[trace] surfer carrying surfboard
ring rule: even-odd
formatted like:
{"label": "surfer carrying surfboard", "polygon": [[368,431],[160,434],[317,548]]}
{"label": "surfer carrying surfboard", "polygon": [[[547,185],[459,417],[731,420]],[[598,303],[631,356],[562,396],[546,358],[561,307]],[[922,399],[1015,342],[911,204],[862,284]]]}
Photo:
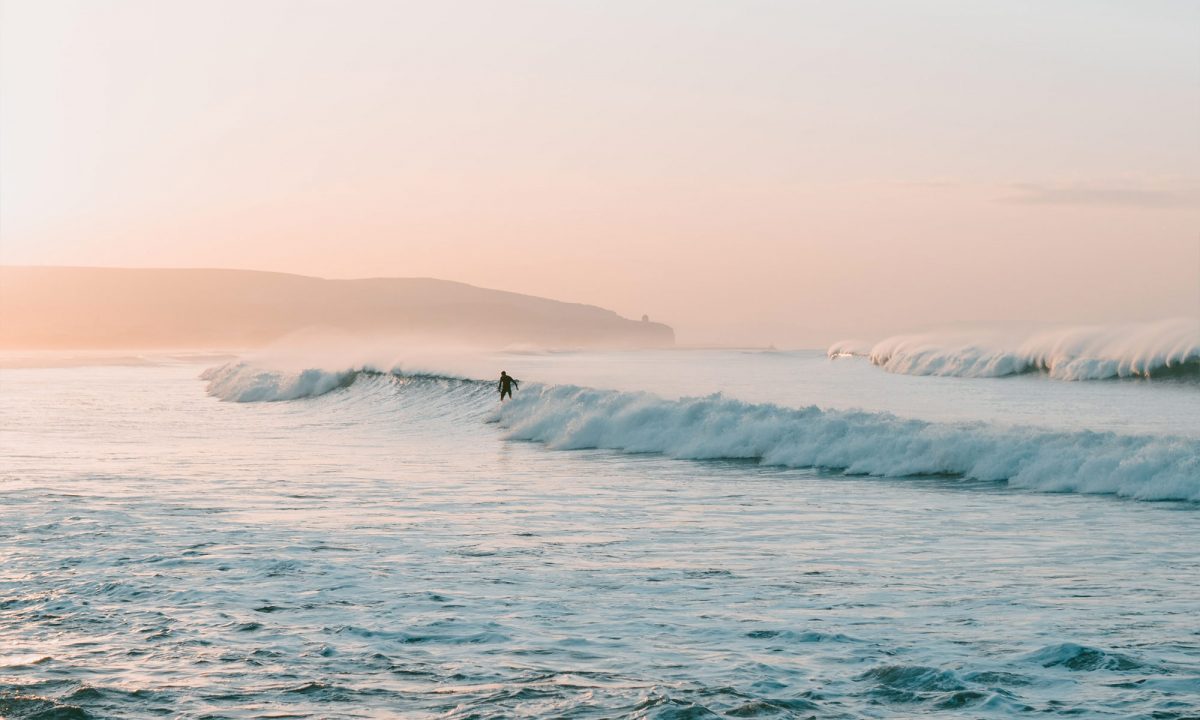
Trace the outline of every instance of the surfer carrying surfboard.
{"label": "surfer carrying surfboard", "polygon": [[502,370],[498,384],[498,389],[500,393],[500,398],[502,402],[506,395],[511,399],[513,388],[519,389],[519,381],[509,376],[506,372]]}

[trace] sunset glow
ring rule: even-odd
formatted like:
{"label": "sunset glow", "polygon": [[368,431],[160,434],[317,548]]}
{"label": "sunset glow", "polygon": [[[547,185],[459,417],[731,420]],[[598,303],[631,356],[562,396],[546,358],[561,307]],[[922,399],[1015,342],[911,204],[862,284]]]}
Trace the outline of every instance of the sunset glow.
{"label": "sunset glow", "polygon": [[332,277],[433,277],[609,307],[628,317],[651,316],[674,325],[683,344],[767,344],[818,347],[839,338],[967,322],[1016,323],[1034,314],[1056,323],[1148,320],[1200,313],[1200,109],[1196,3],[825,2],[499,3],[316,2],[312,0],[53,2],[3,2],[0,128],[0,260],[3,264],[243,268]]}

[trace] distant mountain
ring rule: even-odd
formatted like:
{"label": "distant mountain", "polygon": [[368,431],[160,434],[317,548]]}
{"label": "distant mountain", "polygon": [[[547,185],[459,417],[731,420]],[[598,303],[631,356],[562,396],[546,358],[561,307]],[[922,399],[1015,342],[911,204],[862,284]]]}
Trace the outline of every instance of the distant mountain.
{"label": "distant mountain", "polygon": [[493,347],[520,345],[554,348],[588,347],[593,348],[661,347],[674,345],[674,330],[660,323],[629,320],[603,308],[475,287],[463,283],[423,278],[386,278],[334,280],[270,272],[205,269],[124,269],[55,267],[0,267],[0,349],[169,348],[235,349],[262,345],[301,330],[330,330],[366,334],[408,335]]}

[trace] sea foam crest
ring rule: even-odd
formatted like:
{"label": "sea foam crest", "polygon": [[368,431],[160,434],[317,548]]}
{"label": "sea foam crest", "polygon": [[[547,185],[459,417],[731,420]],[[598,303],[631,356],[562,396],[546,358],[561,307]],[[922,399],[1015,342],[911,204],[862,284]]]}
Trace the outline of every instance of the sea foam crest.
{"label": "sea foam crest", "polygon": [[1200,441],[1187,438],[1125,435],[1103,432],[1057,432],[1028,428],[1010,428],[977,423],[935,423],[878,413],[751,404],[718,396],[669,400],[645,393],[626,393],[566,386],[528,387],[499,409],[495,417],[513,439],[537,441],[559,449],[601,448],[631,453],[660,453],[679,459],[748,459],[772,466],[829,468],[850,475],[890,476],[945,475],[989,481],[1006,481],[1012,486],[1041,491],[1114,494],[1141,499],[1200,501]]}
{"label": "sea foam crest", "polygon": [[829,356],[862,355],[887,371],[904,374],[973,377],[994,377],[1038,371],[1060,380],[1086,380],[1158,375],[1176,370],[1200,369],[1200,320],[1175,319],[1142,325],[1078,327],[1046,331],[1020,338],[1004,337],[994,334],[925,334],[892,336],[870,347],[854,342],[835,343],[828,351]]}
{"label": "sea foam crest", "polygon": [[234,402],[262,402],[291,400],[318,396],[351,384],[359,371],[351,369],[334,371],[311,368],[292,371],[268,370],[243,362],[234,362],[205,370],[200,377],[208,382],[207,390],[209,394],[222,400]]}
{"label": "sea foam crest", "polygon": [[485,386],[489,384],[448,373],[432,373],[416,369],[405,370],[398,366],[386,369],[366,364],[339,370],[308,368],[287,370],[267,368],[252,362],[239,361],[207,369],[200,376],[207,381],[206,393],[225,401],[248,403],[285,401],[316,397],[353,385],[360,377],[403,379],[409,382],[422,381],[433,381],[458,385]]}
{"label": "sea foam crest", "polygon": [[[937,423],[874,412],[785,407],[750,403],[719,396],[668,400],[654,395],[577,387],[528,384],[514,398],[495,409],[491,418],[507,430],[508,438],[540,442],[559,450],[598,448],[630,453],[655,453],[681,459],[747,459],[766,465],[834,470],[845,474],[894,477],[936,475],[1005,482],[1012,486],[1038,491],[1113,494],[1139,499],[1200,501],[1200,439],[1085,431],[1070,432],[975,423]],[[489,383],[429,374],[382,373],[368,367],[338,371],[308,369],[285,372],[238,362],[205,371],[209,393],[226,401],[245,402],[292,400],[318,396],[351,385],[364,374],[401,380],[400,392],[436,395],[438,414],[460,409],[477,418],[487,411],[482,399],[493,391]],[[358,400],[375,403],[379,396],[355,393]],[[472,392],[447,394],[447,388],[467,386]]]}

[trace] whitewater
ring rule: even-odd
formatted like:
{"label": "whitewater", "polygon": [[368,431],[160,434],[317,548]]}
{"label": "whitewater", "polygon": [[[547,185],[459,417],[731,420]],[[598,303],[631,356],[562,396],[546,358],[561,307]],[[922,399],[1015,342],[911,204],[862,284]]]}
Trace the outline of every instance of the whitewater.
{"label": "whitewater", "polygon": [[970,377],[996,377],[1040,371],[1053,379],[1077,381],[1137,377],[1160,377],[1176,375],[1200,376],[1200,319],[1178,318],[1157,322],[1132,325],[1067,327],[1020,334],[999,331],[937,332],[891,336],[869,347],[854,341],[837,342],[828,349],[829,357],[861,356],[887,371],[907,374]]}
{"label": "whitewater", "polygon": [[[425,717],[430,718],[1005,717],[1027,714],[1125,718],[1189,718],[1200,714],[1200,643],[1195,626],[1200,556],[1200,390],[1187,343],[1142,352],[1175,330],[1164,325],[1135,342],[1145,363],[1122,365],[1113,338],[1059,334],[1045,360],[1004,372],[898,370],[864,352],[691,350],[595,353],[331,352],[321,356],[262,353],[226,359],[149,356],[108,364],[0,369],[0,528],[0,717]],[[973,367],[1004,342],[937,338],[907,344],[946,367]],[[502,367],[522,381],[513,401],[498,403],[493,380]]]}

